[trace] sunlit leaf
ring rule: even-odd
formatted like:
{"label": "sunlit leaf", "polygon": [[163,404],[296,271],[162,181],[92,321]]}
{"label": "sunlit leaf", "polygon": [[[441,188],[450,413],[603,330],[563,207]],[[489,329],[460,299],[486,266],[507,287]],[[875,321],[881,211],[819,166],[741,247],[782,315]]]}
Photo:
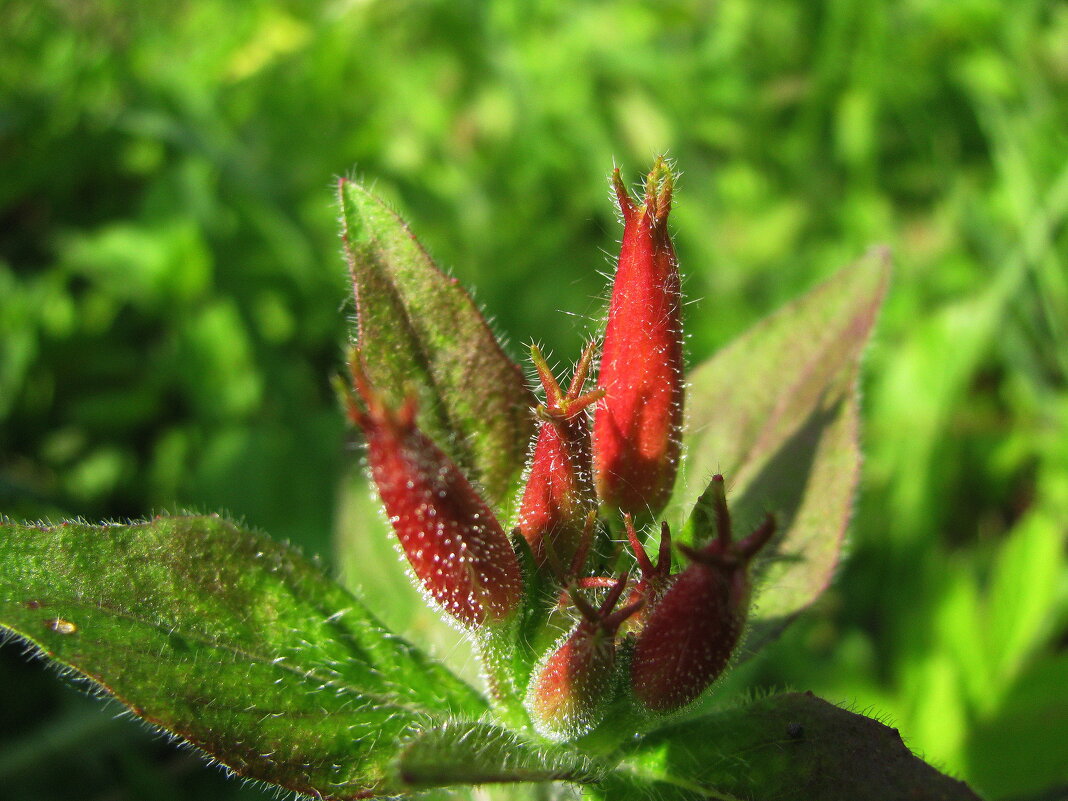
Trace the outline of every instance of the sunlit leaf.
{"label": "sunlit leaf", "polygon": [[176,517],[129,525],[90,526],[79,524],[39,527],[7,523],[0,526],[0,625],[38,646],[43,654],[91,679],[148,721],[183,737],[238,773],[325,798],[349,798],[394,790],[391,766],[403,742],[456,716],[475,718],[484,712],[484,701],[476,692],[382,627],[359,602],[292,550],[216,517]]}

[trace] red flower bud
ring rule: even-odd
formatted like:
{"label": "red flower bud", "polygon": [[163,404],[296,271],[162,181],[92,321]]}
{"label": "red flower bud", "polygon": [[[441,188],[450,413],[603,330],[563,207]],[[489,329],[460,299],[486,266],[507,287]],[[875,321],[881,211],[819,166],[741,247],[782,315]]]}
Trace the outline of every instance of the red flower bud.
{"label": "red flower bud", "polygon": [[640,515],[655,515],[668,501],[678,468],[683,399],[683,363],[680,280],[675,253],[667,228],[674,177],[661,157],[647,177],[644,204],[636,205],[623,185],[618,168],[612,178],[625,226],[609,311],[598,383],[607,395],[596,411],[593,436],[596,488],[602,501],[622,511]]}
{"label": "red flower bud", "polygon": [[593,342],[587,348],[577,366],[568,391],[563,392],[537,347],[531,347],[533,360],[546,393],[546,402],[537,408],[541,423],[518,517],[518,527],[529,544],[539,564],[549,564],[562,579],[571,573],[568,567],[579,550],[589,513],[597,507],[591,472],[591,451],[587,407],[604,395],[602,390],[581,394],[595,349]]}
{"label": "red flower bud", "polygon": [[351,363],[354,384],[368,410],[362,411],[350,396],[349,417],[363,429],[367,444],[370,471],[387,514],[413,570],[427,592],[447,612],[468,627],[507,619],[520,605],[523,584],[516,553],[493,513],[454,463],[415,425],[415,407],[412,399],[396,410],[388,409],[369,384],[356,354]]}
{"label": "red flower bud", "polygon": [[717,495],[716,519],[719,536],[700,550],[679,546],[693,562],[678,575],[660,601],[650,610],[635,646],[631,667],[631,688],[637,700],[650,711],[663,713],[676,710],[696,699],[725,669],[743,630],[748,610],[750,589],[748,567],[751,560],[770,538],[775,530],[774,519],[770,516],[749,536],[737,544],[732,543],[722,477],[715,476],[711,490]]}
{"label": "red flower bud", "polygon": [[615,655],[615,636],[620,624],[636,611],[640,603],[612,612],[626,585],[627,574],[623,573],[617,578],[599,609],[592,608],[572,587],[570,595],[583,617],[572,632],[547,657],[535,670],[524,701],[537,731],[544,736],[560,740],[573,739],[589,732],[600,722],[616,688]]}

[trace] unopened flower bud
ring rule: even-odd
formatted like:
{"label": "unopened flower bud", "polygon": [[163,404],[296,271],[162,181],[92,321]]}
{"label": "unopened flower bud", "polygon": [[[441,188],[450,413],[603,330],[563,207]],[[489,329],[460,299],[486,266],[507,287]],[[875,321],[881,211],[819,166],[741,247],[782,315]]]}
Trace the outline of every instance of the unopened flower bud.
{"label": "unopened flower bud", "polygon": [[539,564],[548,564],[564,579],[569,572],[569,566],[579,549],[589,513],[597,507],[592,478],[588,407],[603,396],[603,391],[582,392],[595,348],[592,342],[581,357],[566,394],[560,387],[537,347],[532,347],[532,356],[546,394],[546,402],[537,409],[541,421],[518,518],[518,527],[529,544]]}
{"label": "unopened flower bud", "polygon": [[651,712],[665,713],[679,709],[697,698],[725,669],[744,629],[749,604],[750,588],[748,569],[751,560],[774,534],[775,520],[770,516],[750,535],[739,543],[733,543],[721,476],[716,476],[710,489],[717,496],[715,514],[718,536],[700,549],[680,548],[693,562],[674,579],[666,593],[648,612],[644,626],[636,642],[631,667],[631,689],[638,702]]}
{"label": "unopened flower bud", "polygon": [[524,701],[537,731],[544,736],[560,740],[574,739],[591,731],[601,720],[617,688],[615,636],[620,624],[638,609],[639,603],[612,612],[625,587],[628,574],[622,573],[613,584],[600,608],[595,609],[578,594],[577,588],[572,588],[571,597],[583,616],[572,632],[547,657],[535,670]]}
{"label": "unopened flower bud", "polygon": [[361,409],[354,398],[349,398],[349,415],[365,434],[371,475],[387,514],[415,575],[438,605],[464,625],[473,627],[506,619],[519,607],[522,593],[522,580],[516,553],[493,513],[455,464],[415,425],[415,406],[411,399],[398,409],[388,409],[379,395],[371,388],[356,353],[351,364],[355,387],[367,409]]}
{"label": "unopened flower bud", "polygon": [[683,401],[683,360],[680,280],[674,248],[666,225],[672,199],[673,175],[663,158],[659,158],[647,178],[644,201],[640,206],[630,197],[617,169],[612,178],[625,226],[609,311],[598,382],[607,394],[596,410],[593,435],[596,488],[602,501],[611,507],[640,516],[654,515],[664,507],[671,493],[678,467]]}

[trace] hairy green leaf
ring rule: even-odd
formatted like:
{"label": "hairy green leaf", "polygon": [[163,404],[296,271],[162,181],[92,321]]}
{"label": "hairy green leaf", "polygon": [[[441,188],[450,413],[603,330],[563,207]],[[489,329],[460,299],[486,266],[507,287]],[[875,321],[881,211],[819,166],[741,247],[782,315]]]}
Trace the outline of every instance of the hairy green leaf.
{"label": "hairy green leaf", "polygon": [[[742,536],[768,512],[775,512],[780,528],[771,557],[757,566],[758,597],[747,647],[755,650],[824,591],[838,561],[859,476],[858,401],[856,386],[860,360],[884,296],[889,274],[889,253],[881,247],[765,320],[692,372],[685,437],[687,460],[677,488],[672,512],[675,522],[685,519],[715,472],[725,475],[737,533]],[[680,538],[692,538],[694,523],[709,516],[699,505]]]}
{"label": "hairy green leaf", "polygon": [[358,323],[358,341],[371,378],[395,405],[413,391],[420,401],[419,425],[484,488],[488,500],[499,508],[512,502],[534,428],[530,408],[534,403],[519,367],[506,356],[473,301],[459,283],[439,270],[399,216],[359,184],[342,179],[339,186],[344,242],[355,292]]}
{"label": "hairy green leaf", "polygon": [[878,801],[913,798],[928,801],[978,801],[978,797],[963,783],[943,775],[911,753],[896,730],[864,716],[849,712],[810,694],[791,693],[770,697],[696,720],[661,729],[642,739],[614,772],[609,775],[593,794],[614,801],[636,801],[653,798],[669,801],[705,799],[779,801],[814,798],[823,801]]}
{"label": "hairy green leaf", "polygon": [[94,526],[70,523],[54,526],[0,525],[0,624],[35,645],[47,656],[93,680],[144,719],[182,737],[238,773],[323,798],[346,799],[405,789],[391,784],[392,764],[403,742],[454,717],[477,718],[486,710],[480,695],[381,626],[359,602],[310,563],[286,547],[216,517],[174,517],[139,524]]}

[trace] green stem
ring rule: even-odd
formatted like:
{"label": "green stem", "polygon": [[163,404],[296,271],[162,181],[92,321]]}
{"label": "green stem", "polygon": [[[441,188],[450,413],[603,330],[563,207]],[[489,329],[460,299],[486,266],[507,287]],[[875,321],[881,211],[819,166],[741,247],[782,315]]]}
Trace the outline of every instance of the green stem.
{"label": "green stem", "polygon": [[515,634],[511,626],[483,631],[476,639],[476,652],[480,660],[488,687],[492,706],[498,717],[509,728],[526,731],[531,731],[530,721],[522,702],[522,690],[516,680],[513,654],[515,647]]}

